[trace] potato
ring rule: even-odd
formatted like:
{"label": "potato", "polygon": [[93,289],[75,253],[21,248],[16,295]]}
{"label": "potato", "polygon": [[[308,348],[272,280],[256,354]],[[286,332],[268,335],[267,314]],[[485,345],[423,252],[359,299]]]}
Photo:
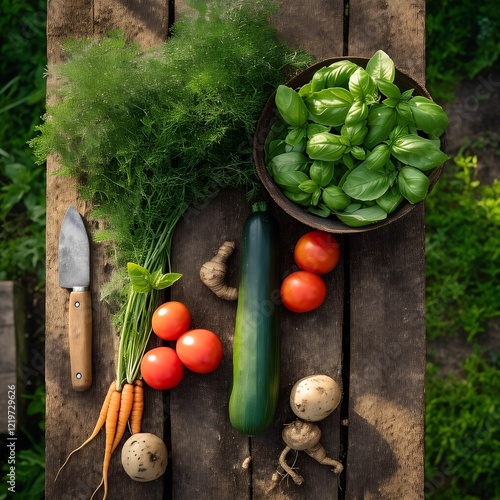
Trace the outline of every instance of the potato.
{"label": "potato", "polygon": [[305,377],[296,382],[292,389],[290,396],[290,404],[293,411],[300,419],[307,421],[313,422],[321,420],[325,418],[335,410],[341,401],[341,392],[337,383],[330,377],[326,375],[317,374]]}
{"label": "potato", "polygon": [[156,435],[149,433],[135,433],[127,440],[123,446],[121,456],[122,465],[125,471],[133,480],[141,482],[146,482],[154,480],[163,475],[168,465],[168,455],[165,443]]}

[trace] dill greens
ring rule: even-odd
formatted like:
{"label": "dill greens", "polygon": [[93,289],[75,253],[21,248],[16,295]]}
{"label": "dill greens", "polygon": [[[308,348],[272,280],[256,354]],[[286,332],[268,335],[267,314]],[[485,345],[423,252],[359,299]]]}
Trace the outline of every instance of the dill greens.
{"label": "dill greens", "polygon": [[[127,262],[136,263],[152,273],[164,268],[170,269],[171,241],[176,224],[188,207],[202,203],[214,195],[214,189],[241,188],[250,199],[259,191],[259,185],[252,161],[252,142],[255,124],[266,100],[276,87],[290,76],[287,71],[294,68],[300,70],[312,62],[309,56],[292,50],[279,41],[269,19],[276,5],[265,0],[213,1],[193,1],[193,15],[186,14],[175,23],[171,36],[162,46],[145,51],[116,31],[98,40],[68,41],[64,46],[67,60],[56,69],[61,82],[52,90],[56,101],[49,105],[38,135],[30,142],[39,163],[55,152],[62,168],[59,173],[76,177],[82,198],[92,201],[92,216],[103,221],[106,228],[95,233],[95,240],[111,244],[117,272],[104,295],[121,290],[121,306],[113,321],[121,328],[121,336],[131,328],[125,320],[125,311],[131,310],[130,299],[139,293],[132,290],[126,273]],[[147,324],[148,336],[151,311],[147,311],[142,321]],[[133,349],[123,355],[132,358],[139,354]],[[156,304],[157,292],[153,287],[151,304]],[[126,378],[133,381],[134,374],[128,373]]]}

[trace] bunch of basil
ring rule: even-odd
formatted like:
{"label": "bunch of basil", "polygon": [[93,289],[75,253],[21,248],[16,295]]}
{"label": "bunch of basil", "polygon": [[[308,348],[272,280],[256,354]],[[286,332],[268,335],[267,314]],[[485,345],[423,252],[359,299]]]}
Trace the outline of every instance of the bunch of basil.
{"label": "bunch of basil", "polygon": [[341,60],[316,71],[311,80],[297,91],[285,85],[278,86],[275,102],[279,115],[266,140],[265,152],[268,172],[287,198],[319,216],[328,217],[333,214],[348,226],[362,226],[385,219],[404,199],[413,204],[422,201],[428,192],[429,182],[428,172],[444,163],[449,158],[441,149],[440,137],[448,124],[448,118],[442,108],[433,101],[421,96],[413,96],[413,89],[402,92],[395,83],[395,65],[385,52],[377,51],[364,68],[348,60]]}

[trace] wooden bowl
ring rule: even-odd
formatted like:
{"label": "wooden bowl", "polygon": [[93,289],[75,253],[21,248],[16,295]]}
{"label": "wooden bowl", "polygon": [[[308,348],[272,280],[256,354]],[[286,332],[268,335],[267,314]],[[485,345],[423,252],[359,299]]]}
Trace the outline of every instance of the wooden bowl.
{"label": "wooden bowl", "polygon": [[[265,142],[272,126],[276,120],[278,113],[275,103],[275,92],[269,98],[264,107],[256,127],[253,148],[253,156],[259,178],[275,203],[289,215],[308,226],[331,233],[357,233],[369,231],[385,226],[409,213],[418,204],[412,204],[404,199],[397,208],[382,221],[359,227],[350,227],[334,217],[324,218],[310,213],[303,207],[290,201],[275,183],[267,171],[265,157]],[[297,89],[310,81],[315,72],[321,68],[346,59],[364,68],[369,59],[358,57],[338,57],[321,61],[311,66],[287,82],[286,85],[292,88]],[[416,95],[432,98],[425,87],[409,76],[396,68],[394,82],[402,92],[413,88]],[[442,165],[430,171],[429,176],[430,182],[428,192],[430,192],[440,176],[444,165]],[[444,152],[445,144],[445,137],[444,133],[441,137],[441,148]]]}

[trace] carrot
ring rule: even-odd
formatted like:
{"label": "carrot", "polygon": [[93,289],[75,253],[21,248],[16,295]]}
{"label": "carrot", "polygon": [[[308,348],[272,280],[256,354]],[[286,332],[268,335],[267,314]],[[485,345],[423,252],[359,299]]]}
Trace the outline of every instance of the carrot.
{"label": "carrot", "polygon": [[102,406],[100,412],[98,419],[93,431],[86,441],[82,443],[79,447],[73,450],[68,456],[65,461],[59,469],[56,476],[54,481],[57,480],[59,474],[73,454],[81,449],[95,438],[105,423],[109,405],[113,393],[116,389],[116,382],[112,382],[109,388],[106,396]]}
{"label": "carrot", "polygon": [[143,412],[144,408],[144,392],[143,383],[141,379],[136,379],[134,383],[134,399],[129,421],[131,434],[141,433],[141,428]]}
{"label": "carrot", "polygon": [[122,392],[116,390],[112,394],[108,409],[106,420],[106,430],[105,453],[103,463],[103,468],[102,479],[99,485],[91,496],[91,500],[102,484],[104,484],[104,494],[103,499],[107,497],[108,483],[108,473],[110,461],[113,449],[112,449],[115,436],[121,406]]}
{"label": "carrot", "polygon": [[132,409],[134,400],[134,385],[127,383],[122,386],[121,399],[119,410],[111,452],[112,454],[120,442],[125,432]]}

